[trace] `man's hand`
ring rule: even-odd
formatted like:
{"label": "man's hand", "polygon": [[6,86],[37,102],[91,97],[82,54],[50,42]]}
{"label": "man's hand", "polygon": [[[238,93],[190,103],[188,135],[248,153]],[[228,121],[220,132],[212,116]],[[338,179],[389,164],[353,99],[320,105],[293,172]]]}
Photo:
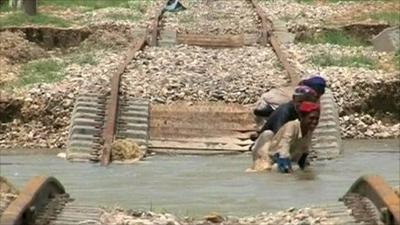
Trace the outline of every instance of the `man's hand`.
{"label": "man's hand", "polygon": [[259,135],[256,131],[255,133],[251,133],[250,136],[250,140],[253,141],[255,141],[258,137]]}
{"label": "man's hand", "polygon": [[307,165],[308,167],[310,163],[309,163],[307,159],[308,153],[304,153],[300,158],[298,162],[298,164],[300,168],[300,169],[304,170]]}
{"label": "man's hand", "polygon": [[282,158],[278,155],[280,154],[278,153],[274,155],[274,161],[277,163],[279,171],[283,173],[289,173],[293,172],[290,159],[288,158]]}

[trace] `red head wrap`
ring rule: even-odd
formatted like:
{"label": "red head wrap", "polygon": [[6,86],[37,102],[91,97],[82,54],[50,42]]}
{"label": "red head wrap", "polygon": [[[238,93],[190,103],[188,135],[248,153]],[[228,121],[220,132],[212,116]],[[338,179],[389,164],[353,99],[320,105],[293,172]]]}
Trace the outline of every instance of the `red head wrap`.
{"label": "red head wrap", "polygon": [[303,113],[309,113],[315,111],[319,111],[320,109],[320,105],[317,103],[310,102],[306,101],[305,101],[300,104],[299,111]]}

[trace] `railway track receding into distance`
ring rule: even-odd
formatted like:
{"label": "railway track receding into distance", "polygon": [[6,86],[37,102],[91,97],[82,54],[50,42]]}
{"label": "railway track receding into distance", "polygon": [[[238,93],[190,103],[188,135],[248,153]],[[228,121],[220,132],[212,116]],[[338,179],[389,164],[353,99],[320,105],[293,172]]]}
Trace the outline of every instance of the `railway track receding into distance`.
{"label": "railway track receding into distance", "polygon": [[[163,105],[151,103],[149,99],[154,97],[143,98],[129,92],[129,88],[139,83],[129,84],[133,71],[139,66],[135,64],[138,54],[145,54],[155,49],[172,48],[179,53],[179,48],[173,48],[177,44],[200,46],[199,54],[231,48],[244,49],[248,46],[256,45],[266,49],[272,48],[276,55],[277,59],[283,67],[290,85],[295,86],[301,78],[282,47],[284,42],[280,38],[282,32],[288,32],[281,26],[274,26],[273,22],[269,20],[265,11],[257,4],[256,0],[238,0],[237,2],[254,10],[256,17],[249,21],[256,21],[252,29],[234,33],[228,30],[211,30],[208,25],[199,22],[199,26],[204,28],[205,32],[196,32],[169,30],[168,25],[169,17],[165,18],[162,7],[150,26],[137,41],[128,47],[125,58],[111,78],[111,91],[104,94],[87,91],[76,99],[74,110],[72,114],[67,150],[67,159],[73,161],[100,161],[102,165],[108,165],[111,160],[111,146],[114,140],[129,138],[138,143],[140,147],[146,150],[158,153],[179,154],[228,154],[244,152],[248,151],[250,143],[249,137],[251,132],[255,131],[256,127],[253,117],[249,108],[239,104],[213,104],[181,103]],[[322,159],[334,158],[341,153],[341,142],[336,107],[333,98],[329,90],[321,99],[322,111],[320,123],[315,133],[313,145],[313,158]],[[239,16],[233,11],[219,18],[218,8],[212,4],[224,4],[224,1],[214,1],[208,0],[201,3],[205,18],[213,18],[215,23],[223,23],[225,18]],[[151,73],[141,79],[152,77]],[[245,11],[250,16],[255,16]]]}

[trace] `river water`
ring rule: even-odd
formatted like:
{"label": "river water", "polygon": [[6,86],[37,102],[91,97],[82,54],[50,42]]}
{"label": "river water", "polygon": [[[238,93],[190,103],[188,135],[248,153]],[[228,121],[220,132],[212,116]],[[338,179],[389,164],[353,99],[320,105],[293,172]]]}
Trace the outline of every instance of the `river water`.
{"label": "river water", "polygon": [[144,161],[134,165],[112,165],[106,168],[102,167],[97,164],[83,163],[71,163],[47,153],[23,154],[8,154],[2,153],[0,163],[0,175],[6,177],[20,188],[32,177],[38,175],[44,175],[55,176],[65,187],[68,193],[79,202],[92,205],[119,206],[126,208],[153,210],[159,212],[169,212],[183,216],[202,216],[211,212],[239,216],[252,215],[265,211],[274,211],[291,207],[300,207],[324,204],[336,202],[348,189],[353,182],[362,175],[369,174],[382,175],[390,184],[399,186],[400,174],[400,140],[368,141],[352,141],[344,141],[345,154],[339,158],[329,161],[313,163],[311,168],[307,172],[297,171],[292,175],[283,175],[276,172],[264,173],[244,173],[245,169],[251,165],[251,158],[249,154],[226,156],[154,156]]}

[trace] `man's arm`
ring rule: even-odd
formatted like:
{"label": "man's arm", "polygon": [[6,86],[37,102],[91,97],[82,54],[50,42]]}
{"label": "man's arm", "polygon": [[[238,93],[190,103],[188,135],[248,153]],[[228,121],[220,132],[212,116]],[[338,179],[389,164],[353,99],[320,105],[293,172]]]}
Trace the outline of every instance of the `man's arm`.
{"label": "man's arm", "polygon": [[292,140],[294,137],[296,133],[298,128],[296,123],[297,122],[294,121],[287,123],[282,127],[280,129],[278,134],[279,136],[277,141],[279,142],[277,146],[277,153],[275,154],[276,160],[276,162],[280,171],[286,173],[292,172],[292,169],[290,155],[290,148]]}
{"label": "man's arm", "polygon": [[288,108],[286,104],[278,107],[271,115],[266,123],[265,123],[260,132],[262,132],[265,130],[270,130],[276,134],[281,127],[290,120],[290,113]]}
{"label": "man's arm", "polygon": [[256,116],[265,117],[267,117],[271,115],[274,111],[274,110],[271,106],[267,104],[266,106],[265,104],[265,106],[261,108],[262,107],[258,108],[255,108],[253,112]]}

